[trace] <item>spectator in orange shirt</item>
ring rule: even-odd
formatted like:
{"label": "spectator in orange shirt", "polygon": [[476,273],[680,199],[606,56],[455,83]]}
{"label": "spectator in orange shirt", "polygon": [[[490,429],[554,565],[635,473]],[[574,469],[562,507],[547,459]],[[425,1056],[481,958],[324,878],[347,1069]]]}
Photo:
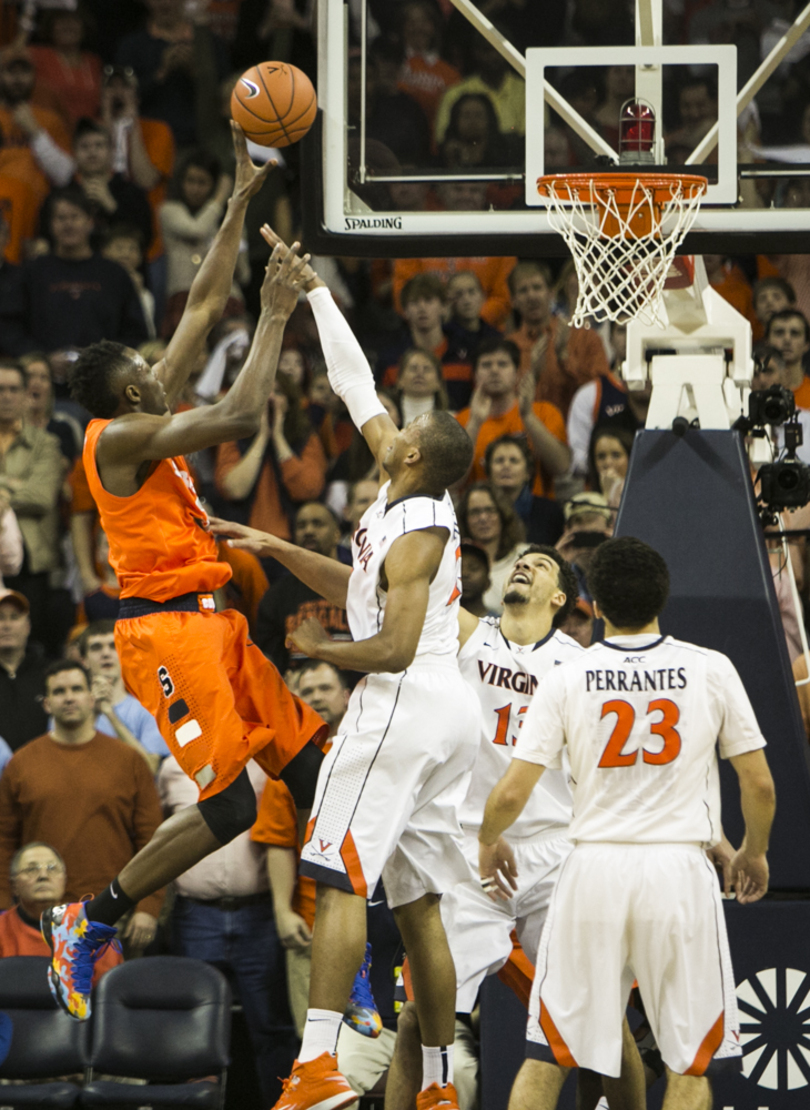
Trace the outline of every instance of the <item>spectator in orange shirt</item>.
{"label": "spectator in orange shirt", "polygon": [[[101,99],[101,119],[111,136],[113,147],[113,170],[128,175],[134,184],[147,191],[152,217],[152,238],[147,260],[152,264],[163,256],[163,243],[158,211],[167,197],[167,186],[174,170],[175,152],[174,136],[169,126],[161,120],[140,117],[137,79],[130,68],[119,66],[108,66],[104,69]],[[156,276],[153,268],[150,281],[160,302],[165,284],[165,274]]]}
{"label": "spectator in orange shirt", "polygon": [[[302,407],[300,391],[289,378],[278,376],[267,408],[263,414],[259,431],[251,440],[221,444],[216,451],[215,487],[228,504],[223,507],[223,515],[230,519],[239,519],[253,527],[288,540],[292,538],[292,517],[297,504],[319,498],[324,488],[327,460],[319,437]],[[278,577],[278,565],[264,566],[269,578]]]}
{"label": "spectator in orange shirt", "polygon": [[[434,273],[448,280],[448,286],[459,274],[471,274],[478,282],[483,293],[479,315],[486,324],[496,329],[503,326],[509,314],[510,306],[508,278],[517,261],[511,257],[445,257],[432,259],[396,259],[393,268],[393,294],[397,311],[402,309],[402,293],[407,282],[417,274],[428,272]],[[447,188],[442,186],[442,196],[447,198]]]}
{"label": "spectator in orange shirt", "polygon": [[475,365],[475,390],[470,407],[459,413],[457,418],[476,445],[470,478],[476,482],[485,478],[485,457],[487,445],[506,434],[524,436],[528,439],[536,464],[533,480],[533,493],[537,496],[553,496],[553,478],[566,473],[570,464],[570,451],[566,442],[565,424],[559,409],[547,402],[533,402],[534,386],[531,377],[527,376],[519,383],[519,351],[509,339],[484,340],[477,351]]}
{"label": "spectator in orange shirt", "polygon": [[553,403],[566,418],[574,393],[580,386],[609,371],[609,364],[602,342],[593,330],[573,328],[551,313],[551,281],[549,269],[542,262],[522,261],[510,273],[508,282],[513,310],[520,315],[521,325],[508,336],[520,350],[520,376],[531,372],[536,382],[536,400]]}
{"label": "spectator in orange shirt", "polygon": [[761,338],[762,330],[754,308],[754,297],[752,288],[740,266],[724,255],[704,254],[703,259],[711,286],[751,324],[755,340]]}
{"label": "spectator in orange shirt", "polygon": [[52,186],[61,187],[69,182],[73,173],[73,161],[69,153],[70,141],[68,132],[60,116],[50,109],[31,104],[35,80],[34,67],[29,50],[18,43],[4,49],[0,59],[0,174],[20,180],[32,189],[38,205],[42,203]]}
{"label": "spectator in orange shirt", "polygon": [[[50,956],[50,951],[40,931],[40,918],[43,911],[63,902],[66,886],[66,870],[63,859],[54,848],[43,842],[34,841],[25,845],[16,852],[11,861],[10,870],[11,891],[16,905],[0,914],[0,958],[15,956]],[[94,967],[93,980],[94,986],[105,972],[124,961],[119,947],[110,945]]]}
{"label": "spectator in orange shirt", "polygon": [[36,97],[42,91],[47,92],[51,100],[57,103],[65,124],[71,134],[78,120],[83,117],[94,117],[99,109],[101,86],[101,60],[96,54],[82,49],[83,40],[87,37],[87,17],[80,8],[75,10],[58,10],[46,12],[42,27],[43,45],[31,45],[30,50],[36,70]]}
{"label": "spectator in orange shirt", "polygon": [[405,47],[406,59],[404,68],[399,84],[400,89],[412,96],[420,105],[427,115],[432,127],[439,104],[446,89],[459,82],[462,77],[457,69],[440,57],[441,37],[441,17],[437,8],[427,0],[408,0],[402,6],[400,14],[400,35]]}

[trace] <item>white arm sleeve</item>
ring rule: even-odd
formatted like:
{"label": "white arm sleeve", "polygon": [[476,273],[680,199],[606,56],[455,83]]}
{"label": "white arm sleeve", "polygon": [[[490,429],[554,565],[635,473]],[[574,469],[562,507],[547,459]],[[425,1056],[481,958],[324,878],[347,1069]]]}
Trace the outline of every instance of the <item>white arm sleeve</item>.
{"label": "white arm sleeve", "polygon": [[60,148],[47,131],[41,129],[31,138],[30,147],[36,161],[52,185],[59,187],[64,187],[70,182],[76,170],[76,165],[72,157]]}
{"label": "white arm sleeve", "polygon": [[355,336],[333,299],[329,289],[321,286],[311,291],[308,295],[318,330],[327,367],[329,380],[334,390],[346,404],[354,424],[360,430],[373,417],[386,414],[386,410],[377,397],[373,376],[367,360]]}
{"label": "white arm sleeve", "polygon": [[578,476],[586,476],[588,469],[588,450],[594,425],[593,410],[596,399],[597,382],[588,382],[579,388],[574,395],[568,415],[567,436],[572,455],[571,473]]}

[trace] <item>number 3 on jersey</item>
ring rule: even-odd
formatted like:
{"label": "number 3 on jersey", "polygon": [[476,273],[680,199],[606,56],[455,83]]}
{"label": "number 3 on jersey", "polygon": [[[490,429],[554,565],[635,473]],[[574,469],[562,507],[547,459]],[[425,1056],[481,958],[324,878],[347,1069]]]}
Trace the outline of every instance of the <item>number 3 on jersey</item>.
{"label": "number 3 on jersey", "polygon": [[[509,729],[510,717],[512,709],[512,704],[510,703],[500,708],[495,710],[498,723],[495,735],[492,742],[497,745],[508,745],[509,741],[507,735]],[[522,718],[529,706],[521,706],[518,711],[518,718]],[[517,741],[517,735],[511,736],[511,745],[514,746]],[[519,719],[517,723],[518,730],[522,727],[522,719]]]}
{"label": "number 3 on jersey", "polygon": [[[636,765],[638,750],[627,753],[622,752],[635,724],[635,711],[631,703],[617,699],[603,703],[601,717],[616,713],[616,723],[598,764],[601,768],[614,768]],[[670,763],[677,757],[681,749],[681,738],[675,727],[679,721],[679,709],[672,700],[662,698],[651,701],[647,708],[647,715],[657,712],[661,713],[661,719],[650,724],[650,733],[663,739],[663,748],[659,751],[650,752],[642,742],[643,761],[648,764],[661,766]]]}

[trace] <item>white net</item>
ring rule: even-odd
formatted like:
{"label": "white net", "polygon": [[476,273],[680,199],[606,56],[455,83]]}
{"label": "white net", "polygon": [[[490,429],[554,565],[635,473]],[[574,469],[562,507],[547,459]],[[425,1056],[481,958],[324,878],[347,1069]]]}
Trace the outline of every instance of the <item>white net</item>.
{"label": "white net", "polygon": [[579,177],[545,176],[538,181],[538,191],[546,198],[550,225],[563,236],[573,256],[578,280],[578,299],[571,323],[576,327],[610,320],[622,323],[635,318],[647,325],[664,323],[661,314],[663,289],[674,256],[697,215],[707,184],[705,178],[669,176],[622,178],[620,185],[607,178]]}

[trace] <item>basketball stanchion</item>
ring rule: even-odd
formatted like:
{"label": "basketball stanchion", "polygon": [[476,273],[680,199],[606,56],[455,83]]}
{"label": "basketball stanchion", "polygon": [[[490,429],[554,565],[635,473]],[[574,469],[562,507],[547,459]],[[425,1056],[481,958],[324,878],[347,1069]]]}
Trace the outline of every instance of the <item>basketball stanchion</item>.
{"label": "basketball stanchion", "polygon": [[599,323],[609,320],[622,323],[635,319],[647,324],[664,324],[661,316],[662,292],[676,252],[696,218],[708,184],[706,177],[677,174],[618,173],[544,175],[537,180],[538,193],[547,200],[549,223],[562,235],[572,254],[578,280],[578,300],[571,321],[574,327],[587,326],[589,320]]}

